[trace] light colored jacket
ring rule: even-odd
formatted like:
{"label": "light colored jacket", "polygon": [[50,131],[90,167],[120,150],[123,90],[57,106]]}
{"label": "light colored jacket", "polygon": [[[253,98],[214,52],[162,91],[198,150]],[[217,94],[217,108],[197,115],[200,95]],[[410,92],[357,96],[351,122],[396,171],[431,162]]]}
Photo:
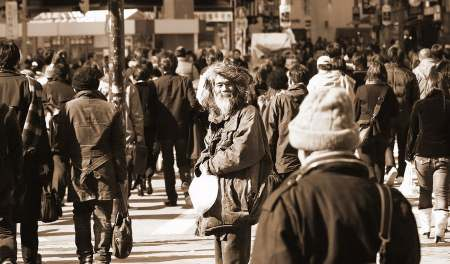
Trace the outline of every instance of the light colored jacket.
{"label": "light colored jacket", "polygon": [[324,88],[334,88],[339,87],[344,88],[352,101],[353,102],[355,95],[355,87],[356,81],[348,75],[342,74],[339,70],[335,70],[329,71],[320,70],[317,74],[312,77],[308,84],[307,89],[309,93],[313,92],[315,89]]}
{"label": "light colored jacket", "polygon": [[435,60],[431,58],[427,58],[422,60],[417,67],[412,70],[415,75],[419,84],[420,95],[420,99],[421,99],[425,98],[426,92],[431,84],[428,80],[431,68],[436,65],[436,61]]}

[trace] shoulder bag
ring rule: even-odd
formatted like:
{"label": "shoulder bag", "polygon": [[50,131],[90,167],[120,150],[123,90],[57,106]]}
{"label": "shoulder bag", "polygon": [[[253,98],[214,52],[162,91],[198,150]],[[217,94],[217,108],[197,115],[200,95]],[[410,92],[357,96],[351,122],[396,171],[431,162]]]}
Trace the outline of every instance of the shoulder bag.
{"label": "shoulder bag", "polygon": [[370,140],[370,139],[374,132],[374,125],[377,117],[381,108],[382,102],[383,104],[388,89],[390,89],[391,88],[387,87],[381,92],[383,93],[379,96],[372,115],[370,119],[369,120],[365,119],[360,120],[357,122],[359,126],[360,147],[366,145]]}

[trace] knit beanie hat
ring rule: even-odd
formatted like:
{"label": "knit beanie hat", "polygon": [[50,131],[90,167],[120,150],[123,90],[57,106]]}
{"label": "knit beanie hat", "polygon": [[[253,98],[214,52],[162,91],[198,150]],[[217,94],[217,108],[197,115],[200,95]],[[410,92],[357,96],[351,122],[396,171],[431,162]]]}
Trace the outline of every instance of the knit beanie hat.
{"label": "knit beanie hat", "polygon": [[101,76],[101,72],[97,69],[89,66],[83,66],[75,72],[75,73],[72,80],[72,86],[76,91],[87,90],[94,90],[98,89],[99,84],[99,80]]}
{"label": "knit beanie hat", "polygon": [[289,123],[289,136],[290,144],[295,148],[308,151],[331,150],[354,150],[359,143],[359,134],[358,127],[354,121],[354,119],[351,100],[344,89],[336,88],[320,88],[309,94],[308,94],[300,106],[299,112],[295,118]]}

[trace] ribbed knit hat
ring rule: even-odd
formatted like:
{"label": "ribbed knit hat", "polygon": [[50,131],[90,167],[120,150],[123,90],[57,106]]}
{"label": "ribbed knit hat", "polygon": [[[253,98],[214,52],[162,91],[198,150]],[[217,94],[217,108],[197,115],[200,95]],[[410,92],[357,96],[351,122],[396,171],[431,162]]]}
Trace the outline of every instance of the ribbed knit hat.
{"label": "ribbed knit hat", "polygon": [[320,88],[307,95],[300,107],[299,112],[295,118],[289,123],[289,139],[292,146],[296,148],[308,151],[329,150],[354,150],[359,143],[359,133],[358,128],[354,120],[351,101],[344,89],[338,88]]}

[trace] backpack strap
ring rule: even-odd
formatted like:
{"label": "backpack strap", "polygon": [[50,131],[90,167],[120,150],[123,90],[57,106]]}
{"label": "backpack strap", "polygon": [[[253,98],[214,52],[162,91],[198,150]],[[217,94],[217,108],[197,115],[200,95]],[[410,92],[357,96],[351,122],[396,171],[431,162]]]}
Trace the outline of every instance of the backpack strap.
{"label": "backpack strap", "polygon": [[386,186],[380,184],[376,184],[378,190],[380,195],[381,207],[381,215],[379,235],[381,242],[379,249],[377,253],[377,263],[383,264],[386,263],[386,255],[387,245],[390,241],[391,235],[391,229],[393,209],[393,205],[392,194],[390,188]]}
{"label": "backpack strap", "polygon": [[381,109],[381,106],[385,99],[387,92],[388,89],[390,89],[390,87],[386,86],[384,90],[383,90],[378,98],[375,106],[371,117],[370,120],[364,119],[358,120],[357,123],[359,125],[368,125],[372,126]]}

